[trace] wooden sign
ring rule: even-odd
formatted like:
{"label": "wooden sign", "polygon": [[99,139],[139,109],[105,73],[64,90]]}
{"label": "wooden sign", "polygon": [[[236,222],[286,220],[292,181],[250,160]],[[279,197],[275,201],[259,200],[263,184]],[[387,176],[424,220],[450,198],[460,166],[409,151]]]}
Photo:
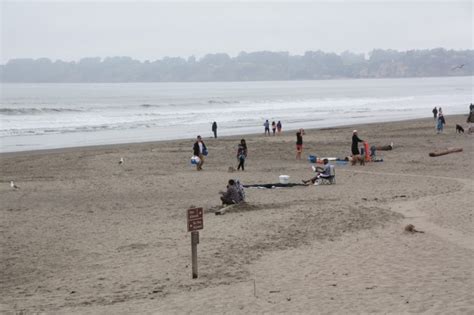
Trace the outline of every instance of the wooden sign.
{"label": "wooden sign", "polygon": [[188,232],[191,232],[191,240],[192,262],[192,279],[198,278],[197,252],[197,244],[199,244],[199,234],[198,230],[203,229],[203,208],[191,208],[187,210],[187,218]]}
{"label": "wooden sign", "polygon": [[203,209],[201,208],[191,208],[187,210],[187,216],[188,232],[191,232],[203,229]]}

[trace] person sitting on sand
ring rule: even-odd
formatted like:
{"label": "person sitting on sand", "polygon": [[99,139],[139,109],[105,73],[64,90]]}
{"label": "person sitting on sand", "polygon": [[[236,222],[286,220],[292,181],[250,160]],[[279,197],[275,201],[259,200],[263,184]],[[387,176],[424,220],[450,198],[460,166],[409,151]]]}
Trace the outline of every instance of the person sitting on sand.
{"label": "person sitting on sand", "polygon": [[323,160],[324,166],[322,167],[319,166],[315,167],[313,165],[313,170],[316,172],[318,172],[317,175],[312,178],[308,180],[302,180],[303,183],[309,185],[310,182],[315,185],[319,185],[318,184],[317,180],[320,178],[326,178],[331,176],[330,170],[330,166],[328,158]]}
{"label": "person sitting on sand", "polygon": [[233,179],[229,179],[227,187],[227,192],[222,192],[224,191],[218,192],[222,195],[220,198],[222,202],[223,205],[226,205],[237,204],[243,201],[243,199],[242,195],[239,191],[240,187],[237,187],[236,183]]}

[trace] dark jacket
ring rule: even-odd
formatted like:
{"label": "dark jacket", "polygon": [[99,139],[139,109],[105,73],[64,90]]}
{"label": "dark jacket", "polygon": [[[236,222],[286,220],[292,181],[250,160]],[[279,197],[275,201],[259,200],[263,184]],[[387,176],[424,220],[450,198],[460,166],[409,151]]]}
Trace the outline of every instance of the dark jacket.
{"label": "dark jacket", "polygon": [[247,156],[247,147],[241,144],[239,144],[238,147],[237,154],[237,158],[240,159],[245,159]]}
{"label": "dark jacket", "polygon": [[443,114],[440,114],[438,117],[439,121],[443,124],[446,124],[446,121]]}
{"label": "dark jacket", "polygon": [[297,132],[296,135],[297,139],[296,144],[299,145],[303,145],[303,139],[302,134],[301,132]]}
{"label": "dark jacket", "polygon": [[[193,154],[196,156],[200,156],[202,153],[200,151],[198,142],[197,140],[194,144],[193,149]],[[203,141],[201,141],[201,142],[203,146],[203,150],[207,150],[207,149]]]}
{"label": "dark jacket", "polygon": [[351,150],[353,155],[359,155],[360,153],[358,148],[358,144],[359,142],[363,142],[355,133],[352,137],[352,143]]}

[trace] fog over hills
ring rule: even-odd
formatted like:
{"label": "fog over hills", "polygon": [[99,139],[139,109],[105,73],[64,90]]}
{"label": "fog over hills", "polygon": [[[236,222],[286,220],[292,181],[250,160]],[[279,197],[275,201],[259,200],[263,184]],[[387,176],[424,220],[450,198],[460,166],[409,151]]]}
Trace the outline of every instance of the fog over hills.
{"label": "fog over hills", "polygon": [[160,60],[143,62],[127,57],[91,57],[69,62],[59,60],[53,61],[47,58],[33,59],[11,59],[4,65],[0,65],[0,81],[5,82],[123,82],[182,82],[205,81],[252,81],[275,80],[307,80],[349,78],[391,78],[445,76],[472,76],[474,72],[472,62],[474,58],[474,50],[448,50],[441,48],[434,49],[402,51],[374,49],[367,56],[358,54],[347,51],[340,54],[317,51],[308,51],[302,55],[291,55],[287,52],[260,51],[256,52],[242,52],[233,58],[224,53],[209,54],[199,59],[192,56],[186,59],[179,57],[166,57]]}

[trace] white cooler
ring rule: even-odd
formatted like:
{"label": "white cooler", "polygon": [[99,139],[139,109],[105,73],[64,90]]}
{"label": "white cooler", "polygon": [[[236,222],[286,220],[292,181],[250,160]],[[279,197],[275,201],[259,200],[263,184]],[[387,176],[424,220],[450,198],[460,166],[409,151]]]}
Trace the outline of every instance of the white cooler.
{"label": "white cooler", "polygon": [[282,184],[288,184],[289,182],[289,180],[290,176],[286,175],[280,175],[279,178],[279,182]]}

